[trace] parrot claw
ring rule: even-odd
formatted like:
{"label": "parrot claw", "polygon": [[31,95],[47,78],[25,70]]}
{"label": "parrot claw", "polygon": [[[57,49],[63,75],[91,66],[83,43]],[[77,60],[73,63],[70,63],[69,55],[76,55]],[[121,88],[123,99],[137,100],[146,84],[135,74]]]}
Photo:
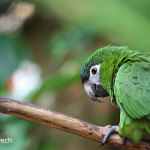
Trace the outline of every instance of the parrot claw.
{"label": "parrot claw", "polygon": [[101,146],[103,146],[107,141],[111,134],[112,135],[114,133],[118,133],[119,129],[119,127],[117,126],[111,126],[106,132],[104,138],[103,138]]}
{"label": "parrot claw", "polygon": [[126,144],[128,140],[127,136],[126,138],[125,136],[123,140],[123,145],[127,145]]}

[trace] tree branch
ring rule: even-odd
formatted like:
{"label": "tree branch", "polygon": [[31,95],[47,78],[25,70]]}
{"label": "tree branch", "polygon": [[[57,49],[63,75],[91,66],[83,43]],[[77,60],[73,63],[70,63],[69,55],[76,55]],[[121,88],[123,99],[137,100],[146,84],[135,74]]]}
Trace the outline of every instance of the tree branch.
{"label": "tree branch", "polygon": [[[27,120],[38,123],[42,124],[55,128],[69,132],[79,135],[98,142],[101,143],[102,140],[105,134],[105,133],[110,126],[110,125],[103,127],[97,126],[75,118],[52,110],[42,108],[38,106],[27,103],[22,102],[3,97],[0,97],[0,113],[2,113],[10,115]],[[150,148],[150,143],[145,142],[141,142],[141,144],[137,145],[136,145],[129,141],[124,146],[123,143],[123,138],[118,135],[119,134],[113,134],[109,139],[108,144],[113,146],[130,150],[149,150]]]}

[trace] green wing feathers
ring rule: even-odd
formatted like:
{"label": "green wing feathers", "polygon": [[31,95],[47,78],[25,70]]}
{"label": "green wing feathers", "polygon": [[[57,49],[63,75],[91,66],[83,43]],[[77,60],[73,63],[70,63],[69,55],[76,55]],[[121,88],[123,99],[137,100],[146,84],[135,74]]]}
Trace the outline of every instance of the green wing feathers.
{"label": "green wing feathers", "polygon": [[123,136],[125,136],[134,141],[134,143],[140,143],[142,136],[143,130],[150,134],[150,63],[146,62],[127,62],[120,67],[116,76],[114,88],[114,92],[116,100],[116,102],[120,108],[121,112],[119,127],[119,134]]}
{"label": "green wing feathers", "polygon": [[143,63],[139,62],[128,62],[123,65],[120,68],[116,76],[114,90],[117,104],[131,117],[135,119],[146,118],[146,119],[150,119],[150,63],[144,62]]}

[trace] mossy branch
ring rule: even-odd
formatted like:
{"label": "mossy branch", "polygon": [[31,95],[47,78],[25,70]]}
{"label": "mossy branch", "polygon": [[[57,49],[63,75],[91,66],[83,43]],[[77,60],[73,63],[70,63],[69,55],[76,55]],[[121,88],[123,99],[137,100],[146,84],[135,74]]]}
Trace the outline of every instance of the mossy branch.
{"label": "mossy branch", "polygon": [[[89,123],[58,112],[51,110],[42,108],[38,106],[27,103],[22,102],[3,97],[0,97],[0,112],[6,114],[10,115],[30,121],[42,124],[68,132],[76,134],[81,136],[95,141],[99,143],[100,144],[106,132],[110,125],[103,127],[94,125]],[[123,142],[123,138],[118,135],[119,134],[115,134],[110,137],[108,142],[107,144],[117,147],[126,149],[131,150],[149,150],[150,148],[150,143],[144,142],[138,145],[136,145],[129,141],[124,145]]]}

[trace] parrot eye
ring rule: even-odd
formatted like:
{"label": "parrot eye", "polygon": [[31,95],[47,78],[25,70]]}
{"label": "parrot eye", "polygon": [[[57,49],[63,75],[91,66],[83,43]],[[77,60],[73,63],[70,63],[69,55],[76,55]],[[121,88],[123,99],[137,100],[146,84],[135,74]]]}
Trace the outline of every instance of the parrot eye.
{"label": "parrot eye", "polygon": [[91,69],[91,72],[94,76],[97,72],[97,69],[98,68],[94,67]]}
{"label": "parrot eye", "polygon": [[92,83],[99,83],[100,81],[99,82],[100,76],[99,72],[100,68],[100,64],[94,66],[92,66],[89,71],[90,75],[89,73],[89,81]]}

